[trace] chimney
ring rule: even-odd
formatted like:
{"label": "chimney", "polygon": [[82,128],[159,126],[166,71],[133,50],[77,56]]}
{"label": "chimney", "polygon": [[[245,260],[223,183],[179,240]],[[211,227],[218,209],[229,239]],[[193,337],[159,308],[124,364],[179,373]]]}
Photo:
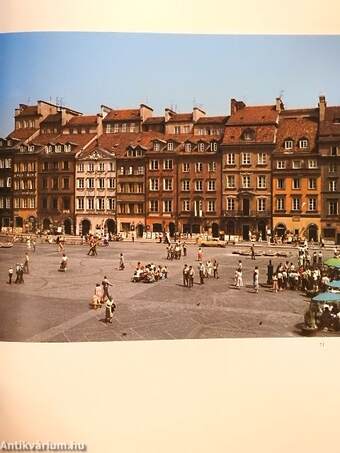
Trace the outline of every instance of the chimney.
{"label": "chimney", "polygon": [[326,106],[327,106],[325,96],[319,96],[319,105],[318,103],[319,109],[319,120],[320,122],[325,120],[325,116]]}
{"label": "chimney", "polygon": [[140,116],[143,123],[147,118],[152,117],[153,113],[153,109],[150,107],[144,104],[140,104]]}
{"label": "chimney", "polygon": [[195,122],[200,118],[206,115],[206,113],[202,110],[197,107],[194,107],[193,110],[193,122]]}
{"label": "chimney", "polygon": [[246,106],[244,102],[242,101],[238,101],[232,97],[230,107],[230,111],[231,115],[235,114],[238,110],[242,109]]}
{"label": "chimney", "polygon": [[279,114],[283,109],[284,111],[284,105],[282,101],[281,97],[277,97],[276,100],[276,110]]}
{"label": "chimney", "polygon": [[97,114],[97,135],[102,135],[103,133],[103,126],[102,122],[103,118],[101,114]]}
{"label": "chimney", "polygon": [[168,108],[165,108],[165,122],[168,122],[169,120],[172,116],[172,115],[176,113],[177,112],[175,112],[172,110]]}

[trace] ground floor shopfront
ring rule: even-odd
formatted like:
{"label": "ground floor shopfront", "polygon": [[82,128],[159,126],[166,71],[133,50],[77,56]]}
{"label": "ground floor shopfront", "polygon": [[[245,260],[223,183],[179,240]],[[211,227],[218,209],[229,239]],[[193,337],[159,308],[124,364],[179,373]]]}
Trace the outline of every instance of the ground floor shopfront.
{"label": "ground floor shopfront", "polygon": [[302,238],[304,238],[310,241],[319,242],[321,235],[321,224],[320,217],[304,216],[273,216],[273,226],[274,234],[278,236],[278,237],[282,237],[288,234]]}
{"label": "ground floor shopfront", "polygon": [[117,234],[117,223],[116,218],[114,214],[110,215],[94,214],[90,214],[85,213],[81,214],[76,214],[76,234],[81,236],[85,236],[88,234],[94,234],[98,233],[103,234]]}
{"label": "ground floor shopfront", "polygon": [[248,241],[253,239],[260,240],[266,240],[271,234],[271,217],[234,217],[230,215],[221,219],[221,229],[226,236],[237,236],[239,239]]}
{"label": "ground floor shopfront", "polygon": [[322,237],[326,240],[333,241],[336,243],[334,244],[340,245],[340,216],[337,216],[339,217],[335,220],[326,219],[321,221],[321,233]]}
{"label": "ground floor shopfront", "polygon": [[117,215],[117,232],[126,235],[134,235],[134,237],[143,237],[143,234],[146,230],[146,225],[145,216],[127,216]]}

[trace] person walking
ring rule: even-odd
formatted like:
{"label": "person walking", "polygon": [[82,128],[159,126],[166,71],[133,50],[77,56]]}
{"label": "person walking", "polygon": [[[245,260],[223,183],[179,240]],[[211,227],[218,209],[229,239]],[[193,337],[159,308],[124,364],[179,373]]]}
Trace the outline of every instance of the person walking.
{"label": "person walking", "polygon": [[270,285],[272,284],[273,276],[273,265],[271,260],[269,260],[269,262],[267,266],[267,284]]}
{"label": "person walking", "polygon": [[18,262],[16,265],[16,270],[15,268],[16,274],[16,278],[14,283],[19,283],[20,277],[20,265]]}
{"label": "person walking", "polygon": [[243,285],[242,270],[237,269],[235,273],[235,285],[237,289],[239,289],[244,286]]}
{"label": "person walking", "polygon": [[214,259],[213,266],[213,277],[217,279],[219,279],[218,270],[218,266],[219,266],[217,261],[218,260]]}
{"label": "person walking", "polygon": [[189,269],[186,263],[183,268],[183,272],[182,270],[183,276],[183,285],[186,287],[190,286],[189,285],[189,281],[188,277]]}
{"label": "person walking", "polygon": [[29,274],[29,259],[28,252],[25,252],[25,258],[24,262],[23,271],[28,274]]}
{"label": "person walking", "polygon": [[254,260],[255,260],[255,251],[254,244],[252,244],[251,247],[251,259]]}
{"label": "person walking", "polygon": [[272,291],[276,293],[278,292],[278,278],[276,274],[274,274],[272,278]]}
{"label": "person walking", "polygon": [[32,240],[32,244],[33,252],[37,251],[36,250],[36,240],[34,239]]}
{"label": "person walking", "polygon": [[189,273],[188,271],[189,277],[189,282],[188,287],[192,288],[193,287],[194,279],[194,270],[192,266],[189,266]]}
{"label": "person walking", "polygon": [[185,242],[184,241],[182,245],[183,251],[183,256],[186,257],[187,255],[187,246]]}
{"label": "person walking", "polygon": [[62,258],[60,265],[59,271],[65,272],[67,267],[68,258],[65,253],[63,253]]}
{"label": "person walking", "polygon": [[108,323],[112,323],[113,315],[113,313],[116,307],[111,296],[109,296],[106,303],[105,308],[105,322]]}
{"label": "person walking", "polygon": [[204,266],[202,262],[199,265],[199,273],[200,283],[201,285],[204,284]]}
{"label": "person walking", "polygon": [[125,268],[125,263],[123,253],[120,253],[119,269],[120,270],[124,270]]}
{"label": "person walking", "polygon": [[8,270],[8,284],[12,284],[13,270],[12,266],[10,266]]}
{"label": "person walking", "polygon": [[253,283],[255,292],[258,293],[259,289],[259,271],[257,266],[256,266],[254,271],[253,278]]}
{"label": "person walking", "polygon": [[109,282],[106,276],[104,276],[104,278],[102,282],[103,294],[102,298],[102,302],[104,302],[110,297],[109,292],[109,286],[113,286],[112,283]]}
{"label": "person walking", "polygon": [[197,259],[198,261],[202,261],[203,259],[203,252],[201,247],[199,247],[197,255]]}

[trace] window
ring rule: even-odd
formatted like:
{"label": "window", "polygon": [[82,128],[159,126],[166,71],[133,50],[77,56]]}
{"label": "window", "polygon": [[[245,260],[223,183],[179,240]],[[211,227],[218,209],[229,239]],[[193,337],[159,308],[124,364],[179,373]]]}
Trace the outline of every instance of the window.
{"label": "window", "polygon": [[172,170],[173,168],[173,160],[171,159],[167,159],[163,161],[163,169],[166,170]]}
{"label": "window", "polygon": [[250,188],[250,176],[246,175],[248,176],[242,176],[242,187],[245,188]]}
{"label": "window", "polygon": [[119,172],[120,175],[124,175],[125,173],[125,167],[123,166],[121,166]]}
{"label": "window", "polygon": [[89,172],[93,172],[94,170],[94,162],[93,164],[92,162],[88,164],[88,170]]}
{"label": "window", "polygon": [[149,206],[150,212],[154,213],[159,211],[159,204],[158,200],[150,200],[149,202]]}
{"label": "window", "polygon": [[150,178],[149,181],[149,185],[150,191],[158,191],[159,189],[159,179],[157,178]]}
{"label": "window", "polygon": [[6,197],[5,202],[6,209],[10,209],[11,207],[11,199],[10,197]]}
{"label": "window", "polygon": [[4,187],[4,178],[0,178],[0,187]]}
{"label": "window", "polygon": [[316,211],[317,201],[317,199],[313,197],[314,198],[309,198],[308,201],[308,211]]}
{"label": "window", "polygon": [[126,125],[127,127],[126,123],[122,123],[122,132],[125,133],[127,129],[127,128]]}
{"label": "window", "polygon": [[189,191],[190,189],[190,180],[182,180],[182,191]]}
{"label": "window", "polygon": [[235,153],[228,153],[227,156],[227,165],[235,165]]}
{"label": "window", "polygon": [[133,175],[133,166],[129,166],[128,169],[128,175]]}
{"label": "window", "polygon": [[64,144],[64,151],[67,152],[71,152],[71,145],[70,144],[66,144],[65,146]]}
{"label": "window", "polygon": [[52,209],[58,209],[58,199],[54,197],[52,199]]}
{"label": "window", "polygon": [[308,181],[308,189],[311,190],[315,190],[317,187],[317,183],[316,178],[309,178]]}
{"label": "window", "polygon": [[77,209],[79,210],[83,210],[84,208],[84,197],[77,197]]}
{"label": "window", "polygon": [[266,207],[266,199],[262,198],[258,198],[257,201],[257,209],[260,213],[261,212],[265,211]]}
{"label": "window", "polygon": [[251,158],[250,153],[241,153],[241,161],[242,165],[250,165],[251,163]]}
{"label": "window", "polygon": [[109,171],[111,172],[115,171],[115,164],[114,162],[110,162],[109,165]]}
{"label": "window", "polygon": [[83,163],[79,163],[78,166],[78,171],[80,172],[84,172],[84,164]]}
{"label": "window", "polygon": [[285,199],[282,197],[276,199],[276,209],[279,211],[284,211],[285,209]]}
{"label": "window", "polygon": [[195,180],[195,191],[203,191],[203,181],[201,180]]}
{"label": "window", "polygon": [[330,155],[333,156],[337,156],[338,154],[338,147],[336,146],[332,146],[330,150]]}
{"label": "window", "polygon": [[287,151],[288,150],[293,148],[293,144],[294,144],[293,140],[289,139],[286,139],[284,142],[284,147]]}
{"label": "window", "polygon": [[137,169],[137,175],[143,175],[144,173],[144,167],[142,166],[138,166]]}
{"label": "window", "polygon": [[172,200],[164,200],[163,203],[163,212],[167,213],[171,213],[172,211]]}
{"label": "window", "polygon": [[82,189],[85,187],[84,182],[84,178],[77,178],[77,188]]}
{"label": "window", "polygon": [[330,165],[329,163],[329,172],[331,173],[335,173],[336,171],[336,165],[335,163],[331,163]]}
{"label": "window", "polygon": [[69,161],[63,161],[63,170],[69,170]]}
{"label": "window", "polygon": [[65,189],[69,189],[69,178],[63,178],[63,188]]}
{"label": "window", "polygon": [[218,146],[216,142],[212,142],[211,145],[211,150],[214,152],[216,152],[218,148]]}
{"label": "window", "polygon": [[255,133],[253,129],[249,129],[249,128],[245,130],[244,130],[242,134],[241,135],[241,139],[243,140],[250,141],[255,139]]}
{"label": "window", "polygon": [[277,189],[284,189],[285,187],[285,179],[283,178],[278,178],[277,181]]}
{"label": "window", "polygon": [[266,188],[266,176],[258,176],[257,179],[257,188],[262,189]]}
{"label": "window", "polygon": [[208,200],[207,203],[207,212],[215,212],[216,208],[216,201],[214,200]]}
{"label": "window", "polygon": [[167,145],[167,150],[169,151],[173,151],[174,147],[174,143],[172,142],[168,142]]}
{"label": "window", "polygon": [[136,131],[136,127],[135,123],[131,123],[130,126],[130,132],[135,132]]}
{"label": "window", "polygon": [[137,203],[136,205],[137,213],[139,214],[143,214],[144,212],[144,208],[143,203]]}
{"label": "window", "polygon": [[286,163],[287,162],[283,161],[279,160],[281,161],[277,161],[277,169],[285,169],[286,167]]}
{"label": "window", "polygon": [[312,159],[314,160],[309,160],[308,163],[308,168],[312,169],[317,168],[317,160],[316,160]]}
{"label": "window", "polygon": [[163,190],[166,191],[172,191],[173,189],[173,182],[172,178],[164,178],[163,181]]}
{"label": "window", "polygon": [[331,215],[338,215],[338,201],[336,200],[330,200],[332,201],[328,201],[328,214]]}
{"label": "window", "polygon": [[115,178],[108,178],[108,188],[113,189],[115,188]]}
{"label": "window", "polygon": [[204,152],[205,150],[205,144],[203,143],[199,143],[198,146],[198,151],[200,152]]}
{"label": "window", "polygon": [[176,134],[180,134],[181,133],[180,126],[175,126],[174,129],[174,133]]}
{"label": "window", "polygon": [[35,209],[35,198],[29,198],[28,201],[28,207],[31,209]]}
{"label": "window", "polygon": [[3,209],[4,207],[4,198],[0,197],[0,209]]}
{"label": "window", "polygon": [[293,198],[292,199],[292,210],[295,211],[299,211],[300,209],[300,204],[301,206],[300,199],[300,198],[295,197]]}
{"label": "window", "polygon": [[100,210],[104,210],[105,208],[105,198],[103,197],[98,197],[97,200],[97,209]]}
{"label": "window", "polygon": [[5,168],[11,168],[11,160],[10,158],[6,158],[5,161]]}
{"label": "window", "polygon": [[11,187],[11,177],[7,177],[6,184],[7,187]]}
{"label": "window", "polygon": [[114,211],[115,209],[115,199],[113,198],[108,198],[107,200],[108,204],[108,208],[110,211]]}
{"label": "window", "polygon": [[226,179],[227,181],[227,188],[235,188],[235,176],[233,175],[228,175]]}
{"label": "window", "polygon": [[105,187],[105,178],[98,178],[98,188],[100,189],[104,189]]}
{"label": "window", "polygon": [[22,208],[28,208],[28,200],[27,198],[23,198],[21,199],[22,203]]}
{"label": "window", "polygon": [[299,189],[300,189],[300,179],[298,178],[293,178],[292,183],[292,188],[296,190]]}
{"label": "window", "polygon": [[160,143],[159,142],[155,142],[154,145],[154,151],[158,152],[159,150],[160,152]]}
{"label": "window", "polygon": [[92,197],[88,197],[87,200],[87,209],[89,210],[93,210],[94,208],[94,198]]}
{"label": "window", "polygon": [[185,163],[182,164],[182,171],[185,172],[189,172],[190,170],[190,164],[185,162]]}
{"label": "window", "polygon": [[191,152],[191,143],[185,143],[185,152]]}
{"label": "window", "polygon": [[43,198],[42,201],[42,207],[43,209],[47,209],[48,204],[47,203],[47,198]]}
{"label": "window", "polygon": [[216,162],[209,162],[208,165],[208,171],[211,172],[215,172],[216,170]]}
{"label": "window", "polygon": [[70,208],[70,198],[68,197],[63,197],[63,209],[65,210],[69,210]]}
{"label": "window", "polygon": [[337,188],[337,180],[335,179],[330,179],[329,182],[329,191],[332,192],[336,192]]}
{"label": "window", "polygon": [[260,165],[265,165],[267,161],[267,158],[266,153],[258,153],[257,156],[257,164]]}
{"label": "window", "polygon": [[182,210],[186,212],[190,211],[190,200],[183,200],[182,203]]}
{"label": "window", "polygon": [[308,148],[308,140],[306,139],[300,139],[299,142],[299,148],[302,149]]}
{"label": "window", "polygon": [[300,169],[302,166],[302,164],[300,160],[293,160],[292,167],[294,169]]}
{"label": "window", "polygon": [[103,172],[104,170],[105,172],[105,163],[104,162],[100,162],[99,165],[99,171]]}
{"label": "window", "polygon": [[207,190],[210,191],[216,191],[216,180],[208,180],[207,185]]}
{"label": "window", "polygon": [[196,173],[204,171],[203,170],[203,164],[201,162],[197,162],[195,165],[195,171]]}
{"label": "window", "polygon": [[91,189],[94,189],[94,178],[87,178],[87,187]]}
{"label": "window", "polygon": [[55,178],[55,176],[52,180],[52,189],[56,190],[57,188],[58,190],[58,178]]}
{"label": "window", "polygon": [[14,198],[14,208],[18,209],[19,207],[20,209],[20,199],[18,198]]}
{"label": "window", "polygon": [[112,133],[113,131],[112,125],[111,124],[107,124],[106,127],[106,133]]}
{"label": "window", "polygon": [[234,211],[235,209],[235,199],[233,198],[227,198],[226,201],[226,207],[227,211]]}
{"label": "window", "polygon": [[159,168],[159,161],[157,160],[150,160],[149,165],[149,169],[152,170],[158,170]]}
{"label": "window", "polygon": [[113,131],[115,132],[113,133],[118,133],[119,131],[119,124],[118,123],[114,123],[113,127],[114,127]]}
{"label": "window", "polygon": [[182,129],[183,129],[183,133],[187,134],[190,133],[190,126],[188,125],[184,125]]}

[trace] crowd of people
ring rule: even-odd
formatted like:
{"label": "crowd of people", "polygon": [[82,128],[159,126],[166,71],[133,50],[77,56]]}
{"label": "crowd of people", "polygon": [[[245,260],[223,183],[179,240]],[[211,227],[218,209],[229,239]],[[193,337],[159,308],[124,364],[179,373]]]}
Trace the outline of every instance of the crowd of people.
{"label": "crowd of people", "polygon": [[140,262],[138,262],[135,270],[131,279],[131,281],[135,283],[139,282],[148,283],[153,283],[168,278],[168,270],[166,265],[156,265],[153,263],[151,263],[144,265]]}
{"label": "crowd of people", "polygon": [[[204,263],[200,258],[198,266],[198,270],[199,284],[202,285],[206,282],[203,281],[210,278],[219,279],[218,268],[219,266],[217,261],[215,258],[213,261],[209,259]],[[194,284],[195,271],[193,266],[185,264],[182,271],[183,279],[183,286],[190,288],[192,288]]]}
{"label": "crowd of people", "polygon": [[187,255],[187,246],[185,242],[177,241],[174,244],[168,243],[166,247],[167,256],[167,260],[180,260],[183,252],[183,256],[186,257]]}

